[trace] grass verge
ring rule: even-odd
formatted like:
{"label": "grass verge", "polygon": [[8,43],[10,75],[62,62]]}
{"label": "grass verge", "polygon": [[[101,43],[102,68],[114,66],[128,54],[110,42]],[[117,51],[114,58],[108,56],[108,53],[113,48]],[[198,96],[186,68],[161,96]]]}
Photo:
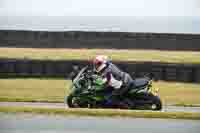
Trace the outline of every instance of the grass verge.
{"label": "grass verge", "polygon": [[59,100],[53,100],[38,98],[36,99],[32,97],[33,98],[29,98],[23,97],[25,98],[19,97],[13,97],[15,98],[9,97],[0,97],[0,102],[39,102],[44,103],[42,102],[47,103],[63,103],[64,101],[63,102],[64,96],[63,99]]}
{"label": "grass verge", "polygon": [[27,113],[46,114],[64,115],[66,116],[70,115],[81,116],[86,116],[105,117],[123,117],[142,118],[158,118],[179,119],[183,119],[200,120],[200,112],[195,112],[191,113],[187,112],[161,112],[143,111],[136,111],[128,110],[124,110],[100,109],[54,109],[40,108],[22,107],[0,107],[0,112],[11,113]]}
{"label": "grass verge", "polygon": [[186,107],[200,107],[200,104],[190,104],[180,103],[176,103],[178,104],[174,104],[171,106],[175,106]]}
{"label": "grass verge", "polygon": [[27,78],[25,79],[0,79],[0,101],[11,101],[24,102],[22,101],[29,102],[63,102],[64,96],[68,94],[69,93],[69,89],[67,89],[71,83],[71,81],[62,79],[37,79]]}
{"label": "grass verge", "polygon": [[[69,86],[71,85],[71,81],[62,79],[35,79],[29,78],[31,79],[0,79],[0,101],[4,101],[31,102],[63,102],[64,98],[64,96],[69,94]],[[160,89],[159,90],[159,94],[164,105],[168,105],[189,106],[199,106],[200,104],[200,84],[183,83],[171,82],[164,82],[160,81],[158,82],[154,82],[153,86]]]}
{"label": "grass verge", "polygon": [[26,48],[0,48],[0,58],[19,58],[36,59],[47,60],[45,59],[54,60],[68,60],[66,59],[75,60],[91,60],[95,55],[99,54],[103,54],[107,55],[112,58],[111,59],[115,60],[124,61],[153,61],[158,62],[179,63],[187,63],[200,64],[200,52],[182,51],[169,51],[149,50],[128,50],[108,49],[46,49]]}

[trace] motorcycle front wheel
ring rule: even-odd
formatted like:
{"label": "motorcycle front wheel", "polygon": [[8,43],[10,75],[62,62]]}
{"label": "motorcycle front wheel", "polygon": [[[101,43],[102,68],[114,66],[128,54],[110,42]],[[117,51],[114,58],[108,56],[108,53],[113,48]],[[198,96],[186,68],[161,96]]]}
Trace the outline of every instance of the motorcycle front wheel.
{"label": "motorcycle front wheel", "polygon": [[67,104],[69,108],[78,108],[79,107],[78,102],[77,104],[75,98],[71,93],[70,95],[65,97],[65,104]]}
{"label": "motorcycle front wheel", "polygon": [[76,97],[71,94],[65,98],[65,102],[68,106],[70,108],[89,108],[89,104],[85,103],[86,102],[81,102],[81,101],[76,98],[78,97]]}

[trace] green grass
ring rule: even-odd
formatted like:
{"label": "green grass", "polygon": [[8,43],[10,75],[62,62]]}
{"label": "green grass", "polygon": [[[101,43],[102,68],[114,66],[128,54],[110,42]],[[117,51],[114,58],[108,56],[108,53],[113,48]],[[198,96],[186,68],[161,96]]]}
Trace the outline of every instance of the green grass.
{"label": "green grass", "polygon": [[60,109],[40,108],[22,107],[0,107],[0,112],[11,113],[26,113],[45,114],[62,115],[66,116],[70,115],[81,116],[86,116],[105,117],[124,117],[143,118],[159,118],[178,119],[183,119],[200,120],[200,112],[161,112],[143,111],[138,111],[126,110],[122,110],[102,109]]}
{"label": "green grass", "polygon": [[[0,79],[0,101],[18,101],[39,102],[63,102],[64,96],[68,94],[69,92],[69,86],[72,82],[68,80],[58,79]],[[170,105],[189,106],[193,106],[200,105],[200,84],[181,83],[171,82],[164,82],[161,81],[153,83],[155,87],[159,88],[159,94],[165,106],[166,105]]]}
{"label": "green grass", "polygon": [[23,48],[0,48],[0,58],[20,58],[35,59],[39,59],[43,60],[47,59],[54,60],[68,60],[66,59],[80,60],[84,59],[85,60],[91,60],[95,55],[100,54],[104,54],[109,56],[112,60],[129,61],[153,61],[160,62],[181,63],[189,63],[200,64],[200,52],[182,51],[169,51],[149,50],[118,50],[110,49],[112,50],[104,49],[43,49]]}

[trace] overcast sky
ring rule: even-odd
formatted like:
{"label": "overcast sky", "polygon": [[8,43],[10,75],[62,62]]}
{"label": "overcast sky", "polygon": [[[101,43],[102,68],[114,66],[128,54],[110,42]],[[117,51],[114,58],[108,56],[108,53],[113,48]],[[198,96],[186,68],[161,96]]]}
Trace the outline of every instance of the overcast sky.
{"label": "overcast sky", "polygon": [[[70,16],[96,16],[96,18],[99,16],[122,16],[137,17],[144,18],[144,27],[148,27],[148,21],[150,23],[154,23],[154,25],[149,25],[150,26],[154,26],[156,28],[157,23],[156,21],[160,21],[161,27],[160,31],[163,32],[162,27],[166,27],[170,23],[174,23],[174,29],[178,24],[182,25],[184,24],[186,28],[186,32],[200,32],[200,26],[196,27],[197,23],[199,23],[200,17],[200,0],[0,0],[0,28],[4,28],[15,27],[15,29],[18,24],[18,29],[22,28],[19,23],[25,23],[26,19],[30,19],[30,16],[63,16],[66,18],[70,18]],[[84,19],[82,22],[81,17],[79,18],[80,23],[76,23],[79,28],[81,23],[84,23],[86,27],[91,25],[89,20],[87,23]],[[37,27],[34,23],[28,24],[26,21],[26,27]],[[12,20],[17,17],[23,17],[23,21],[14,21]],[[72,23],[65,23],[64,27],[70,27]],[[125,20],[121,25],[122,27],[128,24]],[[106,23],[106,20],[101,20],[105,22],[105,26],[110,24],[112,22]],[[167,23],[158,19],[163,19],[168,21]],[[155,23],[151,20],[157,17]],[[50,22],[49,26],[50,30],[52,25]],[[129,25],[134,26],[138,28],[138,25]],[[159,32],[159,28],[155,31]],[[183,31],[176,31],[179,32],[184,32],[184,28]],[[95,24],[98,25],[98,20]],[[48,27],[43,28],[48,30]],[[42,24],[39,26],[41,29]],[[143,27],[140,23],[141,28]],[[187,22],[182,22],[184,20]],[[176,32],[175,30],[171,32]],[[56,25],[56,21],[54,25]],[[76,27],[75,25],[72,27]],[[11,19],[9,18],[14,17]]]}

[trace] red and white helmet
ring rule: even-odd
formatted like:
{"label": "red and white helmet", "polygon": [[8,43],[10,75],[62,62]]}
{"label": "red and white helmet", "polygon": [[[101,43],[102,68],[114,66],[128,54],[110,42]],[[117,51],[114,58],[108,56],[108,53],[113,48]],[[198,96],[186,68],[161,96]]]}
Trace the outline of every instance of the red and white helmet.
{"label": "red and white helmet", "polygon": [[107,56],[103,55],[98,55],[98,57],[97,55],[93,61],[94,68],[96,72],[100,72],[101,71],[107,66],[108,58]]}

